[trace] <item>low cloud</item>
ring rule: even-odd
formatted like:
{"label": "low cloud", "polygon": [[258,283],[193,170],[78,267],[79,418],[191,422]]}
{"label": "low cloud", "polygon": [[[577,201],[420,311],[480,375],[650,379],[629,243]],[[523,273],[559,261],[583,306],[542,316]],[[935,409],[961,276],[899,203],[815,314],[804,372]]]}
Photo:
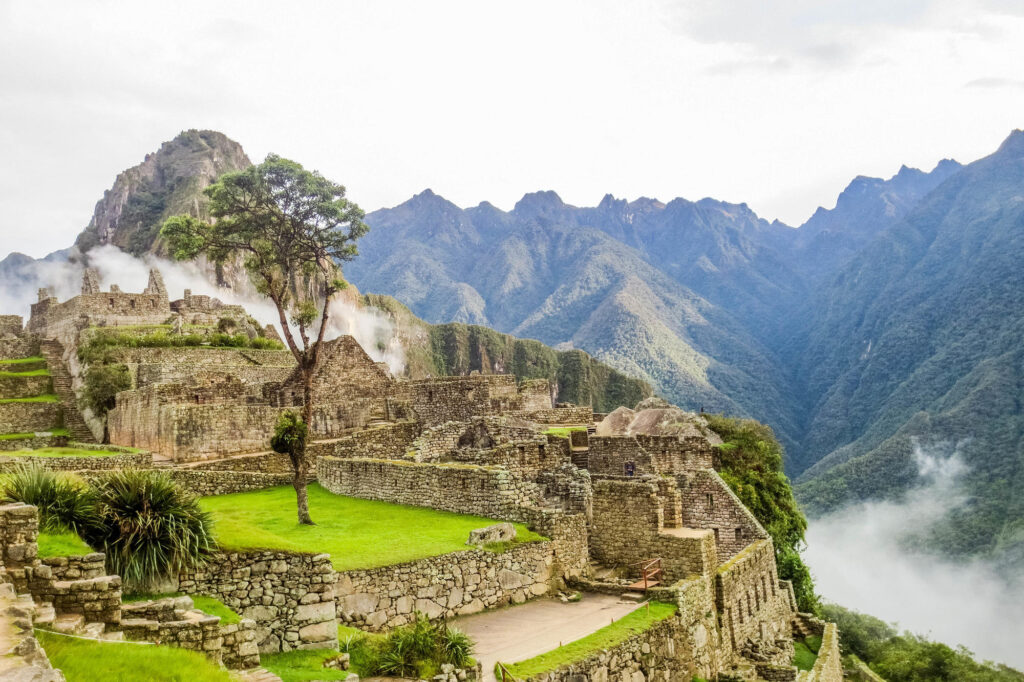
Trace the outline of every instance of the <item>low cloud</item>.
{"label": "low cloud", "polygon": [[1024,89],[1024,80],[998,77],[986,77],[972,80],[964,84],[964,88],[1002,89],[1006,88],[1013,89]]}
{"label": "low cloud", "polygon": [[924,445],[918,442],[913,449],[921,483],[900,502],[871,502],[854,505],[830,515],[812,520],[808,529],[806,558],[816,579],[817,589],[826,600],[896,623],[901,627],[951,645],[964,645],[983,658],[1024,668],[1024,651],[1020,646],[1020,625],[1024,620],[1024,574],[1010,575],[983,561],[955,563],[906,549],[908,538],[929,528],[951,510],[967,502],[959,482],[967,469],[955,444],[943,443]]}
{"label": "low cloud", "polygon": [[[89,265],[99,270],[101,286],[105,289],[116,283],[125,292],[141,292],[147,284],[150,268],[155,267],[160,270],[171,299],[180,298],[185,290],[218,298],[227,304],[240,304],[263,325],[270,324],[280,331],[279,316],[275,307],[268,301],[256,295],[218,286],[199,264],[191,262],[174,262],[150,256],[139,258],[106,244],[89,251],[87,257]],[[80,292],[84,266],[80,263],[56,260],[27,262],[0,279],[0,314],[16,314],[28,318],[31,303],[37,300],[37,289],[47,287],[61,302]],[[385,314],[374,308],[362,308],[348,302],[336,301],[332,303],[327,338],[332,339],[343,334],[352,334],[374,361],[385,362],[395,375],[404,371],[404,352],[391,321]]]}

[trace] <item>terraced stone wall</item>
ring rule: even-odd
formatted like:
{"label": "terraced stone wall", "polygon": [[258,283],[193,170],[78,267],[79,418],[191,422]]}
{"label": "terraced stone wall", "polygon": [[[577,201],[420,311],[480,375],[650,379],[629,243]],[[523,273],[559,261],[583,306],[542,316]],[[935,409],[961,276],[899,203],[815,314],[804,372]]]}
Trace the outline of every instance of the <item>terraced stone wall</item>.
{"label": "terraced stone wall", "polygon": [[711,468],[713,450],[704,438],[680,438],[673,436],[590,436],[589,443],[588,469],[594,474],[619,476],[626,475],[675,474]]}
{"label": "terraced stone wall", "polygon": [[555,549],[553,542],[536,542],[517,545],[500,554],[482,550],[468,550],[375,569],[340,572],[336,586],[339,619],[348,624],[372,630],[391,628],[410,622],[417,611],[432,619],[451,618],[511,604],[517,604],[547,593],[554,577]]}
{"label": "terraced stone wall", "polygon": [[62,425],[62,409],[59,402],[10,402],[8,403],[0,403],[0,433],[42,432]]}
{"label": "terraced stone wall", "polygon": [[398,459],[403,457],[410,448],[413,442],[420,434],[420,426],[416,421],[409,420],[363,429],[353,434],[339,439],[333,445],[330,455],[341,458],[361,457],[365,458]]}
{"label": "terraced stone wall", "polygon": [[[19,467],[29,462],[42,468],[55,471],[98,471],[131,468],[146,468],[152,466],[152,457],[150,453],[126,453],[107,456],[74,455],[64,456],[33,456],[29,455],[7,456],[0,454],[0,473],[13,471]],[[73,444],[74,447],[84,447],[84,444]]]}
{"label": "terraced stone wall", "polygon": [[716,608],[720,615],[722,631],[723,648],[728,651],[738,652],[748,638],[754,641],[784,639],[791,638],[791,623],[793,615],[788,597],[779,585],[773,544],[770,539],[755,541],[730,560],[718,568],[715,575]]}
{"label": "terraced stone wall", "polygon": [[284,485],[291,485],[293,476],[289,473],[268,473],[245,471],[212,471],[177,468],[166,470],[175,482],[193,494],[199,496],[221,495],[269,488]]}
{"label": "terraced stone wall", "polygon": [[180,574],[177,589],[187,594],[203,594],[215,597],[244,617],[255,621],[256,641],[261,654],[298,649],[337,648],[337,625],[334,587],[337,580],[329,555],[293,554],[269,551],[219,553],[200,571]]}
{"label": "terraced stone wall", "polygon": [[675,477],[682,499],[682,524],[692,528],[711,529],[715,535],[718,554],[721,561],[727,561],[755,540],[767,538],[768,534],[753,515],[713,469],[704,469]]}

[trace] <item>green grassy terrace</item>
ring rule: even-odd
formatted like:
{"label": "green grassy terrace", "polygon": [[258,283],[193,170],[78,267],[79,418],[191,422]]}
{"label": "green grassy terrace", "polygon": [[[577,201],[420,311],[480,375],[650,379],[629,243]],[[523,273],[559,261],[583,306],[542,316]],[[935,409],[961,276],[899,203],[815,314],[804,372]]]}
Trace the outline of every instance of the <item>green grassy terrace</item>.
{"label": "green grassy terrace", "polygon": [[54,668],[60,669],[68,682],[96,682],[100,680],[145,680],[149,682],[233,682],[237,679],[227,670],[221,668],[198,652],[165,646],[130,642],[110,642],[76,638],[37,629],[36,635]]}
{"label": "green grassy terrace", "polygon": [[582,431],[586,431],[586,427],[552,427],[543,432],[546,435],[551,435],[569,438],[571,432]]}
{"label": "green grassy terrace", "polygon": [[32,357],[13,359],[6,359],[0,360],[0,367],[7,365],[14,365],[35,364],[46,363],[45,359],[41,356],[32,356]]}
{"label": "green grassy terrace", "polygon": [[46,376],[50,376],[49,370],[45,368],[39,368],[37,369],[18,371],[9,371],[0,369],[0,378],[15,377],[25,377]]}
{"label": "green grassy terrace", "polygon": [[616,646],[632,636],[645,631],[657,623],[674,615],[677,610],[676,605],[658,602],[650,602],[650,609],[645,605],[607,626],[585,637],[533,658],[506,666],[513,676],[522,680],[583,660],[596,652]]}
{"label": "green grassy terrace", "polygon": [[54,403],[59,402],[58,396],[54,394],[46,394],[37,396],[22,398],[12,398],[0,399],[0,404],[17,403]]}
{"label": "green grassy terrace", "polygon": [[75,533],[68,530],[63,532],[40,532],[37,539],[38,545],[38,557],[53,557],[79,556],[95,552]]}
{"label": "green grassy terrace", "polygon": [[802,640],[794,640],[794,651],[793,664],[800,670],[811,670],[816,662],[817,654],[821,645],[821,636],[812,635]]}
{"label": "green grassy terrace", "polygon": [[[204,595],[190,595],[195,608],[209,615],[221,617],[221,624],[235,624],[240,622],[240,615],[218,599]],[[171,593],[134,593],[122,596],[123,603],[130,603],[184,596],[180,591]]]}
{"label": "green grassy terrace", "polygon": [[118,451],[97,449],[96,450],[71,447],[46,447],[48,448],[14,450],[10,451],[0,451],[0,456],[49,457],[105,457],[128,454],[125,450]]}
{"label": "green grassy terrace", "polygon": [[[0,434],[0,440],[15,440],[32,438],[36,436],[37,432],[23,432],[19,433]],[[48,431],[38,432],[39,433],[44,436],[70,436],[70,432],[66,428],[60,427]]]}
{"label": "green grassy terrace", "polygon": [[[222,548],[229,550],[264,549],[313,553],[330,553],[335,570],[374,568],[467,549],[465,544],[470,530],[500,522],[492,519],[335,495],[317,484],[309,485],[309,507],[315,526],[298,525],[296,519],[294,490],[288,485],[264,490],[201,498],[201,507],[212,513],[216,522],[215,531]],[[543,537],[516,523],[518,542],[538,541]]]}

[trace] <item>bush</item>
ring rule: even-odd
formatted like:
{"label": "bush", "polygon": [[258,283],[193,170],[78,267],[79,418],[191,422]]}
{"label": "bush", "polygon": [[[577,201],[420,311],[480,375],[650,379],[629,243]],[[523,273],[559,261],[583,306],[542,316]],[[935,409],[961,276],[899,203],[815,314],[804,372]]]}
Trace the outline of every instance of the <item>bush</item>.
{"label": "bush", "polygon": [[39,512],[41,530],[52,532],[72,531],[81,535],[95,524],[97,513],[96,500],[90,489],[81,482],[67,474],[57,473],[41,467],[34,463],[28,463],[21,466],[12,474],[3,479],[0,497],[6,502],[19,502],[36,506]]}
{"label": "bush", "polygon": [[131,388],[131,377],[127,366],[123,364],[92,365],[85,374],[82,402],[87,406],[97,415],[102,417],[115,406],[115,397],[117,393]]}
{"label": "bush", "polygon": [[167,474],[158,471],[124,470],[107,473],[94,483],[95,497],[99,513],[98,523],[89,528],[85,538],[89,544],[106,552],[108,570],[121,576],[127,587],[144,590],[162,578],[202,566],[216,548],[212,532],[212,516],[200,508],[196,499],[179,488]]}
{"label": "bush", "polygon": [[396,628],[383,638],[367,644],[369,650],[363,657],[361,674],[427,678],[432,677],[442,664],[451,664],[462,669],[472,664],[473,642],[465,633],[448,627],[445,623],[433,624],[423,614],[417,613],[415,621],[407,626]]}

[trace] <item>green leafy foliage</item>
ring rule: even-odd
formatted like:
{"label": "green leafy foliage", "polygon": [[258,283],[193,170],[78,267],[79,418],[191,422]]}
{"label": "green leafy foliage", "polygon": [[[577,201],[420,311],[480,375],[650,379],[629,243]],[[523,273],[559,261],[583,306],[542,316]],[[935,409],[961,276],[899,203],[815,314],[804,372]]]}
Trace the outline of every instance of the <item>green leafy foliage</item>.
{"label": "green leafy foliage", "polygon": [[126,365],[118,363],[111,364],[90,366],[85,373],[83,391],[81,399],[95,414],[102,417],[115,406],[115,398],[117,393],[131,388],[131,376]]}
{"label": "green leafy foliage", "polygon": [[821,607],[824,617],[837,624],[840,634],[840,645],[844,654],[853,654],[867,663],[869,667],[889,682],[1024,682],[1024,673],[1002,665],[976,661],[971,651],[963,647],[954,648],[911,633],[898,633],[894,627],[874,617],[827,603]]}
{"label": "green leafy foliage", "polygon": [[413,623],[391,630],[387,635],[365,643],[366,650],[360,658],[360,675],[382,675],[394,677],[416,677],[427,680],[435,674],[442,664],[451,664],[461,668],[471,663],[473,648],[472,640],[462,632],[449,627],[444,623],[431,623],[424,614],[417,613]]}
{"label": "green leafy foliage", "polygon": [[53,532],[72,531],[84,536],[90,533],[95,525],[98,512],[97,501],[91,489],[78,478],[68,474],[45,469],[34,463],[27,463],[20,466],[12,473],[0,479],[0,498],[7,502],[17,502],[37,506],[40,519],[41,530]]}
{"label": "green leafy foliage", "polygon": [[177,486],[166,473],[150,470],[123,470],[109,472],[95,480],[93,487],[98,513],[97,521],[85,529],[84,536],[91,546],[99,547],[106,553],[108,570],[121,576],[129,587],[143,589],[163,577],[201,566],[216,548],[211,515],[199,506],[196,499]]}
{"label": "green leafy foliage", "polygon": [[308,428],[298,413],[289,409],[280,415],[275,425],[274,433],[271,439],[271,446],[274,451],[281,454],[287,454],[294,459],[303,455],[308,434]]}
{"label": "green leafy foliage", "polygon": [[706,415],[710,428],[722,437],[720,475],[771,536],[775,547],[778,572],[781,579],[792,581],[799,608],[806,612],[817,612],[819,605],[810,572],[800,556],[807,526],[807,521],[795,499],[788,479],[783,470],[784,453],[771,428],[753,420],[729,418],[719,415]]}

